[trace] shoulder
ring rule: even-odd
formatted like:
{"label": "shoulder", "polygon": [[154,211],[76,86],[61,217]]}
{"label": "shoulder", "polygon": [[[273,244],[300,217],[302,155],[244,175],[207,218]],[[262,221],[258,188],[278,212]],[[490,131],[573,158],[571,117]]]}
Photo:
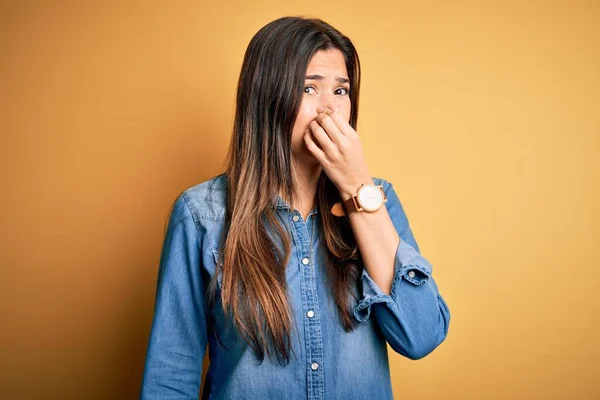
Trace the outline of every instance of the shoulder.
{"label": "shoulder", "polygon": [[400,215],[402,219],[406,219],[404,208],[396,190],[395,189],[392,183],[384,178],[371,176],[375,185],[381,185],[385,194],[387,199],[386,206],[389,212],[391,210],[395,211],[397,208],[397,211]]}
{"label": "shoulder", "polygon": [[[181,193],[176,200],[174,208],[182,214],[190,214],[195,221],[204,220],[222,221],[225,219],[226,207],[227,185],[227,178],[224,172],[187,188]],[[374,184],[381,186],[389,199],[391,192],[395,194],[392,183],[383,177],[372,176]]]}
{"label": "shoulder", "polygon": [[218,175],[189,187],[180,193],[175,202],[175,209],[182,208],[187,208],[194,220],[209,220],[220,221],[225,219],[227,179],[225,173]]}

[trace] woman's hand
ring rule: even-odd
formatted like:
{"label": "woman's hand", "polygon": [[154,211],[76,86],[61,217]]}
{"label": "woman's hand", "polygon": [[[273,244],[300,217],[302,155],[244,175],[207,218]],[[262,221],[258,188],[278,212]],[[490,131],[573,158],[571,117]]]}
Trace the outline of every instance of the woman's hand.
{"label": "woman's hand", "polygon": [[355,194],[362,184],[373,184],[362,149],[358,134],[348,123],[340,113],[327,108],[317,107],[318,116],[310,124],[304,135],[304,140],[308,149],[320,163],[327,175],[336,186],[340,192],[343,201]]}

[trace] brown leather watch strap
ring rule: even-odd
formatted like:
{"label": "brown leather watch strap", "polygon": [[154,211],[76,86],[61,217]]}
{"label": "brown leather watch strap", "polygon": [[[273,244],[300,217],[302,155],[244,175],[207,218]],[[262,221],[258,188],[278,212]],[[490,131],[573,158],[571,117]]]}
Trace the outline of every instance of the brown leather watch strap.
{"label": "brown leather watch strap", "polygon": [[346,215],[346,213],[341,202],[338,202],[334,204],[331,209],[331,214],[332,214],[337,217],[340,217]]}
{"label": "brown leather watch strap", "polygon": [[343,202],[339,202],[335,203],[331,210],[332,215],[340,217],[349,214],[358,210],[358,208],[355,200],[357,195],[353,195],[352,197]]}

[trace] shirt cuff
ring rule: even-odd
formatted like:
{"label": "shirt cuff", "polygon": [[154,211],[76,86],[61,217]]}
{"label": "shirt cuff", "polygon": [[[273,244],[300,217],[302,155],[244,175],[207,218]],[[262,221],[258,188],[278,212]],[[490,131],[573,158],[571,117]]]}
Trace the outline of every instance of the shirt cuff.
{"label": "shirt cuff", "polygon": [[396,303],[399,285],[399,281],[403,279],[417,287],[429,281],[432,270],[431,264],[411,245],[401,239],[395,255],[394,268],[394,276],[390,295],[385,294],[370,276],[365,268],[363,268],[361,280],[362,282],[362,293],[363,297],[354,308],[354,315],[357,320],[361,322],[365,321],[369,318],[372,305],[378,303]]}

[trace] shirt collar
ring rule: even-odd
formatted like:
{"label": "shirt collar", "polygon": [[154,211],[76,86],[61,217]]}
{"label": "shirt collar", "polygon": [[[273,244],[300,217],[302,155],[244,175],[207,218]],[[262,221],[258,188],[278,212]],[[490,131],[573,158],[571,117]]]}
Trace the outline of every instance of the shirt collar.
{"label": "shirt collar", "polygon": [[[275,208],[280,209],[291,209],[291,205],[280,196],[282,195],[278,195],[275,204]],[[318,211],[316,205],[309,213],[308,215],[318,214]]]}

